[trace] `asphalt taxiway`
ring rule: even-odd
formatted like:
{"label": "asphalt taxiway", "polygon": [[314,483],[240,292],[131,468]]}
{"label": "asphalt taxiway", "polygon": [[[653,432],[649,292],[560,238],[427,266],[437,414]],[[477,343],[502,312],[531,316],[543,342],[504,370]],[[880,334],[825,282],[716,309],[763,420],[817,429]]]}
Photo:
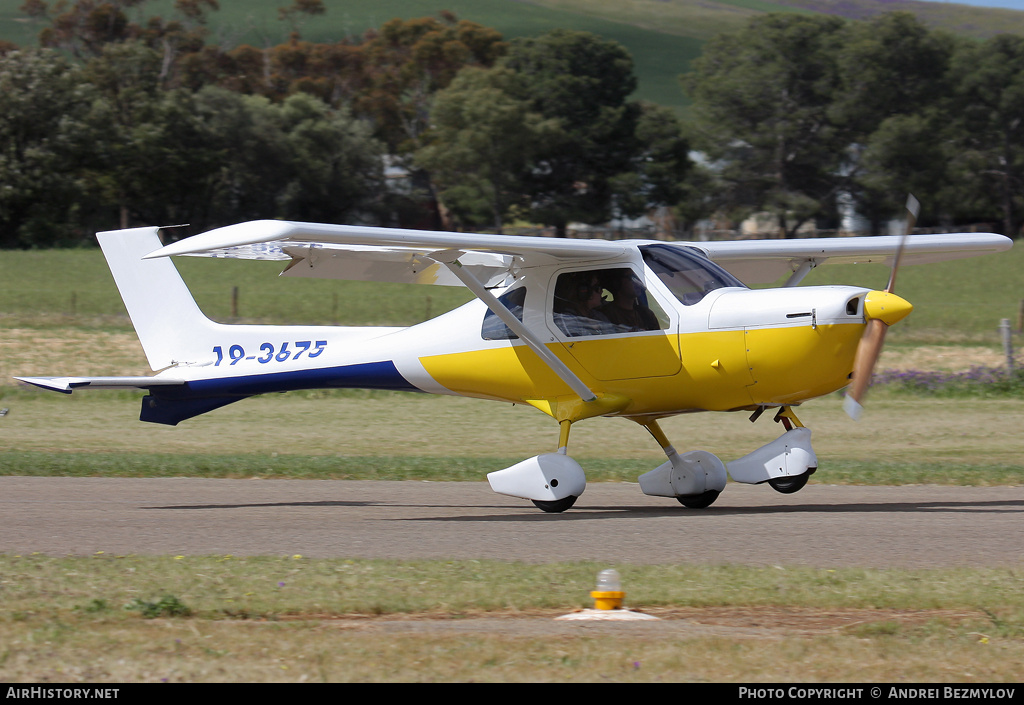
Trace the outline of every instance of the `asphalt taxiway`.
{"label": "asphalt taxiway", "polygon": [[704,510],[689,510],[671,499],[648,497],[631,483],[590,483],[575,507],[562,514],[545,514],[526,501],[494,494],[484,482],[361,481],[0,477],[0,552],[88,555],[101,551],[118,554],[265,555],[405,559],[492,559],[540,562],[595,560],[629,563],[678,563],[892,567],[1003,566],[1022,563],[1021,527],[1024,520],[1024,487],[956,487],[921,485],[889,487],[812,484],[794,495],[781,495],[765,486],[729,485],[715,504]]}

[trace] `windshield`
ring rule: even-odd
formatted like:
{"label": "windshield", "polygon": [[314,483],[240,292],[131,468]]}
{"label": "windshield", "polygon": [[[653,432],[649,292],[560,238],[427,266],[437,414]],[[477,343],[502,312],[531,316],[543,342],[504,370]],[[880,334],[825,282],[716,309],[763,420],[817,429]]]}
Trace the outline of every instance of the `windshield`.
{"label": "windshield", "polygon": [[702,300],[707,293],[716,289],[730,287],[746,288],[745,285],[725,270],[704,257],[683,247],[659,244],[640,246],[644,262],[684,305],[692,305]]}

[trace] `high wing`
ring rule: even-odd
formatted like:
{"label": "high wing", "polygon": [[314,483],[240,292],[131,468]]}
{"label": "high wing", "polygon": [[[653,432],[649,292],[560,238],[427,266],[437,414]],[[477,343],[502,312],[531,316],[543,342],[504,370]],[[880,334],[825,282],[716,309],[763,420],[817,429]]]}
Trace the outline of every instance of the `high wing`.
{"label": "high wing", "polygon": [[[487,288],[505,284],[518,268],[571,260],[599,260],[622,256],[637,242],[569,239],[430,231],[264,220],[238,224],[212,230],[169,245],[147,255],[146,259],[179,255],[290,261],[281,275],[290,276],[456,285],[464,283],[431,255],[446,251],[458,252],[461,265]],[[815,238],[816,239],[679,242],[675,244],[693,247],[747,284],[771,283],[791,272],[787,286],[795,285],[810,269],[828,263],[891,263],[903,239],[898,236]],[[976,256],[1010,249],[1011,239],[992,233],[954,233],[910,236],[905,242],[902,264],[928,263]]]}
{"label": "high wing", "polygon": [[572,260],[590,261],[621,257],[629,253],[632,244],[597,240],[554,240],[550,238],[459,233],[263,220],[212,230],[164,247],[143,257],[149,259],[178,255],[291,260],[282,275],[291,276],[386,280],[436,284],[462,284],[468,288],[585,402],[596,401],[596,395],[563,362],[545,346],[537,332],[529,329],[489,292],[489,288],[512,282],[516,269]]}
{"label": "high wing", "polygon": [[290,261],[281,275],[289,276],[414,283],[456,286],[463,284],[451,271],[429,255],[446,251],[459,252],[460,265],[487,287],[500,286],[518,267],[540,265],[568,259],[597,260],[621,256],[630,249],[625,243],[594,240],[556,240],[551,238],[460,233],[263,220],[233,225],[209,231],[175,243],[149,254],[146,258],[186,255],[228,258]]}
{"label": "high wing", "polygon": [[[751,284],[772,283],[788,273],[794,273],[786,285],[795,285],[810,269],[828,263],[882,263],[891,265],[902,240],[902,236],[873,236],[814,239],[723,241],[690,243],[702,251],[712,260],[746,283]],[[1002,235],[987,233],[915,234],[906,238],[901,264],[921,264],[976,256],[1008,250],[1013,242]]]}

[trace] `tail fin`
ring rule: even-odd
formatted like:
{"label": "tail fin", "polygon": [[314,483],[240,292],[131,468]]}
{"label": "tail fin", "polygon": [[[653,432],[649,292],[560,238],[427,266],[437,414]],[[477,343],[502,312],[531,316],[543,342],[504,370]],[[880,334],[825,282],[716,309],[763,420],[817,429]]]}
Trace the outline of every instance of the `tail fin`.
{"label": "tail fin", "polygon": [[152,369],[159,370],[178,362],[196,362],[210,356],[209,341],[218,325],[206,317],[199,308],[170,258],[143,260],[143,256],[162,247],[156,226],[96,233],[99,243]]}

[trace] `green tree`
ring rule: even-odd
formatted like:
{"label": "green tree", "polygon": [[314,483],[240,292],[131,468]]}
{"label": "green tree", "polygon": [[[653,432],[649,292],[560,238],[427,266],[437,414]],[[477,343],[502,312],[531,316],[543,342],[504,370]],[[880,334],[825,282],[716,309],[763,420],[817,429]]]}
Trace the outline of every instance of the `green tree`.
{"label": "green tree", "polygon": [[218,160],[208,179],[195,183],[204,189],[195,196],[208,205],[207,222],[211,225],[224,225],[245,220],[279,217],[281,189],[292,178],[294,163],[291,148],[281,124],[279,107],[263,96],[246,95],[214,86],[205,86],[193,95],[193,110],[207,141],[216,146]]}
{"label": "green tree", "polygon": [[523,176],[534,155],[542,151],[547,134],[556,126],[530,111],[528,101],[515,98],[521,76],[506,68],[486,69],[468,66],[460,72],[450,86],[437,94],[431,114],[432,127],[428,144],[416,153],[416,164],[430,172],[440,191],[441,200],[460,224],[471,225],[488,224],[500,233],[510,209],[523,203]]}
{"label": "green tree", "polygon": [[281,125],[289,146],[292,166],[291,177],[280,193],[280,215],[286,218],[324,222],[367,222],[379,213],[382,204],[381,195],[384,190],[383,165],[383,145],[374,138],[369,123],[353,118],[348,110],[332,108],[314,96],[300,93],[289,97],[279,107]]}
{"label": "green tree", "polygon": [[684,184],[692,165],[689,155],[689,142],[684,136],[681,122],[672,110],[652,104],[644,103],[637,123],[635,135],[637,148],[631,158],[631,169],[612,178],[613,208],[615,215],[621,217],[636,218],[659,206],[674,206],[683,199],[685,192]]}
{"label": "green tree", "polygon": [[356,113],[371,120],[376,127],[376,135],[386,143],[391,154],[400,155],[411,154],[422,145],[422,136],[428,128],[431,102],[435,93],[447,87],[461,69],[466,65],[491,66],[503,54],[506,45],[497,31],[466,20],[458,20],[449,13],[442,13],[441,18],[395,19],[384,24],[378,32],[369,32],[362,46],[365,80],[363,88],[353,99],[353,108]]}
{"label": "green tree", "polygon": [[847,188],[859,212],[871,221],[873,230],[878,231],[884,221],[901,214],[908,191],[915,194],[934,211],[947,178],[948,151],[945,147],[947,97],[951,91],[948,70],[958,42],[942,32],[930,30],[908,13],[895,12],[885,14],[866,22],[850,22],[838,49],[840,83],[831,110],[832,119],[855,141],[847,150],[843,170],[848,179]]}
{"label": "green tree", "polygon": [[851,133],[834,121],[831,112],[840,76],[836,48],[841,44],[845,22],[837,17],[770,13],[756,18],[740,32],[719,35],[710,41],[691,72],[684,77],[684,85],[693,100],[699,146],[716,164],[725,202],[737,213],[766,210],[775,214],[781,235],[791,238],[802,224],[814,218],[834,216],[836,197],[844,184],[841,167],[844,153],[853,141]]}
{"label": "green tree", "polygon": [[161,89],[162,55],[139,41],[107,44],[100,54],[85,65],[83,75],[96,92],[89,119],[95,142],[96,159],[87,175],[87,182],[100,201],[116,207],[122,228],[133,222],[152,224],[172,224],[194,221],[200,202],[188,195],[196,191],[215,155],[197,140],[198,130],[196,116],[188,102],[189,92]]}
{"label": "green tree", "polygon": [[219,10],[218,0],[173,0],[171,19],[150,15],[142,25],[129,20],[129,12],[143,7],[148,0],[59,0],[52,5],[44,0],[25,0],[20,9],[33,21],[46,23],[39,36],[41,46],[58,49],[83,62],[99,56],[111,45],[127,42],[141,41],[162,55],[160,77],[163,82],[172,83],[178,80],[177,69],[181,59],[203,52],[208,34],[206,26],[208,12]]}
{"label": "green tree", "polygon": [[282,217],[306,220],[340,221],[366,219],[378,206],[383,185],[380,144],[370,136],[370,127],[343,110],[333,109],[312,95],[296,94],[277,104],[261,96],[248,96],[208,85],[195,92],[186,88],[162,89],[162,54],[138,41],[108,45],[100,56],[90,61],[84,74],[96,92],[90,115],[97,158],[86,179],[97,201],[118,207],[122,227],[134,222],[162,224],[187,223],[201,229],[249,219]]}
{"label": "green tree", "polygon": [[639,104],[627,100],[636,87],[632,58],[620,44],[585,32],[555,30],[535,38],[519,38],[512,42],[504,64],[522,77],[521,98],[527,100],[531,110],[546,120],[556,120],[560,129],[547,140],[543,153],[537,155],[525,179],[532,220],[555,226],[557,234],[564,237],[568,222],[598,223],[607,221],[612,212],[616,176],[632,171],[632,160],[638,149],[636,126],[641,112]]}
{"label": "green tree", "polygon": [[81,230],[76,227],[84,199],[77,175],[87,156],[89,146],[79,130],[89,106],[89,87],[82,84],[80,71],[52,50],[11,51],[0,56],[0,247],[27,247],[74,243],[84,239]]}
{"label": "green tree", "polygon": [[987,215],[1001,221],[1003,235],[1019,237],[1024,216],[1024,37],[1003,33],[978,45],[964,45],[954,58],[951,69],[954,87],[950,108],[953,156],[951,166],[961,205],[961,217],[983,218]]}

